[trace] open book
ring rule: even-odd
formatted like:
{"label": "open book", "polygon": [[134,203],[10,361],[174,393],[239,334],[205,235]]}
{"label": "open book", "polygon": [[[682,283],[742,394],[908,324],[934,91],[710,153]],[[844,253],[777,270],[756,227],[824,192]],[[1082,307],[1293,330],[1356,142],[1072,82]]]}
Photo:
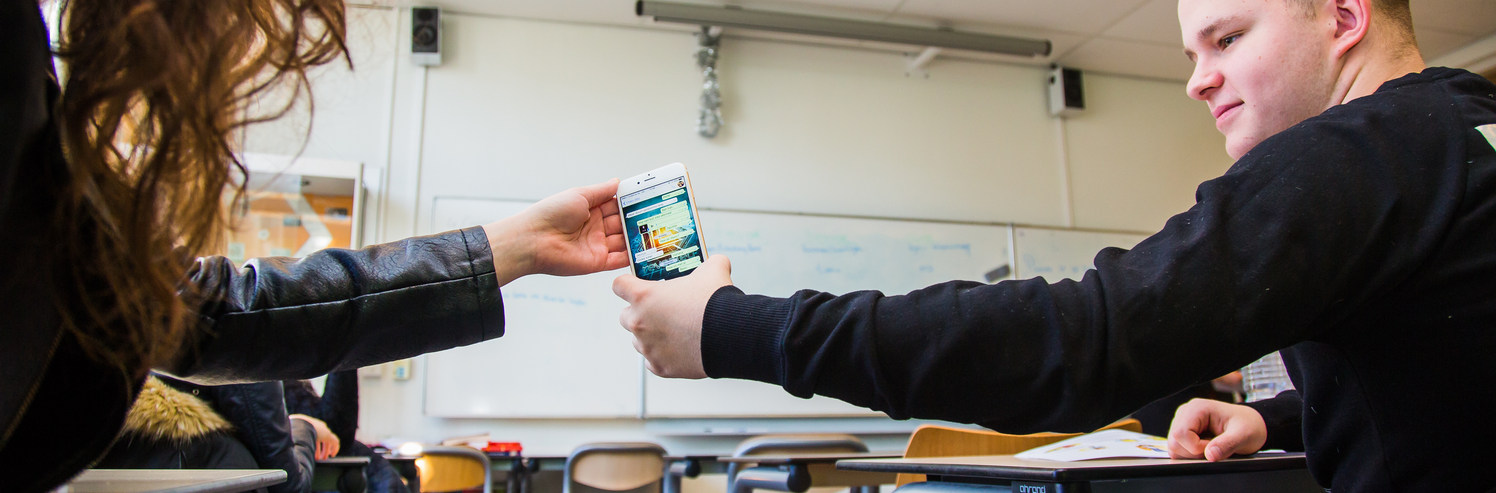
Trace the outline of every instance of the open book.
{"label": "open book", "polygon": [[1166,438],[1118,429],[1110,429],[1087,434],[1038,447],[1016,454],[1015,457],[1022,459],[1036,459],[1062,461],[1075,461],[1110,458],[1169,458]]}

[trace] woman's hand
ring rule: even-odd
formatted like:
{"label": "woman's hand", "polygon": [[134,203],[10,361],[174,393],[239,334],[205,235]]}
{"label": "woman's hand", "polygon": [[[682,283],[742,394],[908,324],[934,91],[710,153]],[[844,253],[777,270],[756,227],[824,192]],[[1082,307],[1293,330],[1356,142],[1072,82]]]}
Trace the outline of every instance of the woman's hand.
{"label": "woman's hand", "polygon": [[530,274],[579,275],[620,268],[627,265],[628,260],[616,198],[618,179],[602,183],[570,189],[537,202],[518,214],[484,226],[493,254],[494,265],[500,287],[519,277]]}

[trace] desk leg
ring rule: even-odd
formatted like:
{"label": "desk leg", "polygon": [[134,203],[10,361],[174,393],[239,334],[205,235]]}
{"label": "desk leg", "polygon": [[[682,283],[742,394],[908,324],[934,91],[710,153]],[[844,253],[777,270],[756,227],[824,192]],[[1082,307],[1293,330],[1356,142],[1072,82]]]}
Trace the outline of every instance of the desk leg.
{"label": "desk leg", "polygon": [[524,459],[522,465],[522,475],[520,480],[519,493],[530,493],[532,490],[532,478],[534,474],[540,471],[541,467],[540,461],[536,459]]}
{"label": "desk leg", "polygon": [[677,460],[668,465],[665,475],[663,489],[663,493],[680,493],[682,489],[682,477],[696,478],[700,473],[700,465],[696,460]]}
{"label": "desk leg", "polygon": [[524,470],[523,459],[517,458],[510,461],[510,468],[506,477],[506,493],[521,493],[522,489],[521,483],[524,476]]}
{"label": "desk leg", "polygon": [[411,493],[420,493],[420,488],[419,469],[415,466],[414,461],[402,461],[396,464],[397,472],[405,482],[407,490]]}

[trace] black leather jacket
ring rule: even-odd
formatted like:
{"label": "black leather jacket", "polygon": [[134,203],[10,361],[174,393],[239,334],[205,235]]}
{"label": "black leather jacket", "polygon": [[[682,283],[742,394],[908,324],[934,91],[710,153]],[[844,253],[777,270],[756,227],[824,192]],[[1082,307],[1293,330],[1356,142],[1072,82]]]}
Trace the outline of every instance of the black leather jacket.
{"label": "black leather jacket", "polygon": [[[300,259],[255,259],[240,269],[223,257],[198,258],[189,279],[208,295],[189,346],[178,359],[161,370],[203,384],[306,378],[478,342],[503,335],[503,311],[487,239],[480,227],[401,241],[357,251],[328,250]],[[61,331],[52,271],[70,260],[55,254],[47,223],[56,193],[68,179],[52,107],[59,94],[39,6],[35,0],[0,0],[0,230],[5,236],[0,242],[0,376],[0,475],[9,491],[43,491],[61,484],[97,459],[114,439],[148,369],[120,369],[99,364],[84,355],[74,337]]]}
{"label": "black leather jacket", "polygon": [[316,432],[306,421],[289,419],[281,382],[276,381],[210,386],[169,378],[161,378],[166,385],[198,395],[234,426],[233,433],[247,448],[260,468],[286,470],[287,482],[267,488],[268,493],[309,492],[315,462]]}

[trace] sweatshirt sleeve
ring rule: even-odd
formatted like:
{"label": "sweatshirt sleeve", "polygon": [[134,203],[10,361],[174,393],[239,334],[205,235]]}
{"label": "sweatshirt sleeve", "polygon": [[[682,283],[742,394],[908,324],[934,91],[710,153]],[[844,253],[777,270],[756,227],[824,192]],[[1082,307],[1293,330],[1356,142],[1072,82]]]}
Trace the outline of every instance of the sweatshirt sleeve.
{"label": "sweatshirt sleeve", "polygon": [[251,260],[241,269],[224,257],[201,257],[189,271],[189,281],[198,293],[183,296],[198,300],[200,323],[175,362],[163,370],[200,383],[306,378],[480,342],[503,335],[502,301],[486,236],[480,226],[468,229],[399,241],[358,250],[327,249],[302,258],[263,258]]}
{"label": "sweatshirt sleeve", "polygon": [[1267,440],[1263,447],[1265,449],[1280,449],[1288,451],[1305,451],[1302,423],[1303,404],[1299,391],[1291,389],[1282,392],[1274,397],[1244,404],[1254,409],[1262,416],[1267,428]]}
{"label": "sweatshirt sleeve", "polygon": [[1266,140],[1220,177],[1198,187],[1196,204],[1132,249],[1104,248],[1081,279],[1047,283],[1041,278],[987,284],[955,280],[899,295],[865,291],[840,295],[803,290],[787,298],[752,296],[730,287],[714,293],[705,311],[701,341],[703,364],[709,376],[752,379],[777,384],[795,396],[825,395],[889,414],[892,418],[927,418],[979,424],[1005,432],[1088,431],[1130,413],[1153,400],[1236,369],[1265,354],[1323,334],[1409,276],[1437,245],[1438,235],[1418,234],[1449,225],[1464,185],[1458,169],[1440,170],[1396,166],[1412,151],[1366,137],[1355,112],[1332,112]]}

